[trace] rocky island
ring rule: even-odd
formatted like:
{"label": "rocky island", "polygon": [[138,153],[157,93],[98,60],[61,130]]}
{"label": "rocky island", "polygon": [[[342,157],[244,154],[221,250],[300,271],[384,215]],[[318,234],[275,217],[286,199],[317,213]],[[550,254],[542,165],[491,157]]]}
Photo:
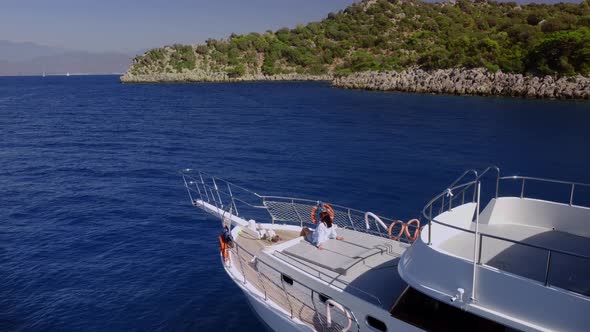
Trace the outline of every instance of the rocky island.
{"label": "rocky island", "polygon": [[465,0],[437,3],[424,2],[419,0],[364,0],[336,13],[331,13],[324,20],[293,28],[242,35],[232,34],[229,38],[221,40],[209,39],[204,44],[188,45],[174,45],[153,49],[134,59],[132,65],[120,79],[125,83],[170,82],[227,82],[236,81],[315,80],[332,81],[333,86],[342,88],[434,93],[514,96],[536,98],[565,98],[590,99],[590,0],[579,3],[541,4],[520,5],[509,2],[473,1]]}
{"label": "rocky island", "polygon": [[425,71],[418,68],[414,68],[398,72],[394,71],[384,72],[363,72],[337,77],[332,81],[332,86],[350,89],[359,89],[444,94],[492,96],[505,96],[535,98],[562,99],[590,99],[590,78],[581,76],[565,77],[554,77],[549,75],[541,77],[489,71],[484,68],[469,69],[465,68],[442,69],[431,71]]}

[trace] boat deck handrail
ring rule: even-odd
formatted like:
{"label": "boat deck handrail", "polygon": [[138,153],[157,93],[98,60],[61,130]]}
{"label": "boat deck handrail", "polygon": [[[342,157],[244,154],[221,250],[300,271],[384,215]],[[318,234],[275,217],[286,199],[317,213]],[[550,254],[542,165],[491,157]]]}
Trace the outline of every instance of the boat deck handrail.
{"label": "boat deck handrail", "polygon": [[[268,287],[270,283],[281,290],[284,294],[287,303],[283,303],[289,308],[283,308],[290,312],[291,318],[295,318],[297,311],[301,315],[304,306],[313,311],[320,317],[319,322],[323,328],[329,328],[329,324],[323,325],[329,320],[322,313],[323,311],[317,309],[314,298],[314,294],[320,301],[322,297],[326,297],[326,295],[294,279],[283,271],[281,271],[265,261],[238,243],[238,241],[234,241],[234,247],[231,249],[233,258],[237,260],[234,264],[242,275],[242,284],[251,283],[258,286],[263,289],[259,289],[264,295],[264,301],[268,301],[272,292]],[[297,283],[298,287],[306,289],[309,293],[310,297],[309,299],[314,306],[310,306],[301,298],[302,292],[292,292],[290,287],[285,287],[285,281],[282,276],[288,277],[293,283]],[[280,276],[280,285],[273,281],[272,277],[264,273],[260,267],[259,264],[273,271]],[[251,272],[256,274],[257,280],[249,280],[247,269]],[[358,327],[358,321],[352,311],[348,308],[344,307],[351,315]],[[295,310],[293,300],[301,302],[299,310]],[[246,253],[250,259],[244,259],[241,253]],[[263,280],[267,281],[266,285]]]}
{"label": "boat deck handrail", "polygon": [[[465,204],[465,193],[471,190],[473,194],[471,199],[467,200],[467,203],[476,203],[477,215],[482,202],[477,201],[477,190],[481,183],[483,177],[489,170],[496,170],[496,185],[494,199],[501,197],[499,193],[500,185],[503,181],[521,181],[520,198],[528,198],[525,194],[525,188],[527,181],[535,181],[549,183],[564,184],[570,186],[569,206],[586,207],[586,206],[574,204],[574,196],[576,186],[590,188],[590,184],[577,182],[551,179],[547,178],[524,176],[501,176],[499,167],[494,166],[490,166],[477,176],[477,173],[471,170],[465,172],[446,189],[428,202],[422,210],[422,217],[426,220],[429,225],[427,240],[427,245],[432,245],[433,230],[431,226],[433,223],[452,228],[466,233],[475,234],[479,241],[479,245],[476,245],[477,249],[477,259],[475,255],[471,261],[481,265],[482,247],[482,238],[489,238],[544,251],[547,255],[543,284],[546,286],[551,286],[551,280],[550,280],[552,256],[557,254],[584,260],[585,264],[590,264],[590,256],[565,250],[558,249],[514,239],[479,231],[445,222],[437,219],[437,216],[443,213],[452,211],[454,197],[461,195],[461,205]],[[476,174],[473,180],[458,184],[468,173],[472,173]],[[568,289],[566,290],[581,294],[574,290]],[[478,243],[477,239],[474,243]]]}
{"label": "boat deck handrail", "polygon": [[[225,211],[231,211],[237,216],[247,219],[266,218],[270,217],[272,223],[283,222],[300,226],[313,225],[310,215],[313,208],[325,202],[315,200],[291,197],[270,195],[262,195],[231,182],[198,170],[184,169],[179,172],[183,178],[186,189],[193,205],[199,199]],[[341,205],[328,203],[334,210],[334,223],[340,227],[349,229],[382,237],[389,238],[388,229],[384,229],[377,224],[367,227],[365,220],[366,212]],[[397,220],[379,215],[378,217],[386,223],[391,224]],[[412,240],[404,235],[398,240],[408,243]],[[249,208],[250,215],[243,213],[242,208]],[[418,227],[414,224],[406,226],[414,230]]]}

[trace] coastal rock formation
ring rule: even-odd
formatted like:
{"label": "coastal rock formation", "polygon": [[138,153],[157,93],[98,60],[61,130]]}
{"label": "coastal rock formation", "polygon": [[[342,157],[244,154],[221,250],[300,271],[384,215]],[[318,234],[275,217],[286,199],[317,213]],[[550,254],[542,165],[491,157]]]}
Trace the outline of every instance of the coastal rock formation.
{"label": "coastal rock formation", "polygon": [[124,83],[151,83],[186,82],[234,82],[257,81],[330,81],[334,78],[331,74],[321,75],[314,75],[293,73],[272,75],[256,74],[248,74],[236,77],[224,72],[199,72],[169,73],[160,73],[133,75],[129,71],[119,79]]}
{"label": "coastal rock formation", "polygon": [[551,76],[540,77],[506,73],[500,71],[493,73],[482,68],[470,69],[458,68],[428,71],[414,68],[403,71],[363,72],[334,78],[332,86],[349,89],[363,89],[387,91],[396,91],[426,93],[463,95],[490,95],[555,99],[590,99],[590,78],[582,76],[564,77],[559,78]]}

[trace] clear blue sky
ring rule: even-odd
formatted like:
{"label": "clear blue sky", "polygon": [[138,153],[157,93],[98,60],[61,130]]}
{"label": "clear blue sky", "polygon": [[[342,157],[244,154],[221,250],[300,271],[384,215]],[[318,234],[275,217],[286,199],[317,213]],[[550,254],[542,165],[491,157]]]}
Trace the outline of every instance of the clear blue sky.
{"label": "clear blue sky", "polygon": [[263,32],[268,29],[275,30],[283,26],[292,27],[299,24],[320,20],[330,12],[342,9],[355,1],[351,0],[191,0],[6,0],[0,0],[0,40],[21,41],[29,41],[45,45],[92,51],[117,51],[130,52],[177,42],[184,43],[194,43],[201,42],[210,37],[216,38],[225,37],[232,33]]}

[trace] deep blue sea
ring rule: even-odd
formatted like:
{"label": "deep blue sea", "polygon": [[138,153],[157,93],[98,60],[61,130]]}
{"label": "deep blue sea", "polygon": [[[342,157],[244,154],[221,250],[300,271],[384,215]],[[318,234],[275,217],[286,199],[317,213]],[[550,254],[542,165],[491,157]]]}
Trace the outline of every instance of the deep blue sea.
{"label": "deep blue sea", "polygon": [[590,102],[546,101],[501,98],[467,97],[338,90],[325,83],[272,83],[121,85],[115,76],[94,77],[0,77],[0,331],[196,331],[259,330],[264,328],[251,312],[244,296],[224,273],[219,261],[217,238],[220,222],[191,207],[177,170],[187,167],[201,169],[262,193],[320,199],[405,220],[417,216],[426,202],[466,169],[498,164],[505,174],[522,174],[590,182]]}

